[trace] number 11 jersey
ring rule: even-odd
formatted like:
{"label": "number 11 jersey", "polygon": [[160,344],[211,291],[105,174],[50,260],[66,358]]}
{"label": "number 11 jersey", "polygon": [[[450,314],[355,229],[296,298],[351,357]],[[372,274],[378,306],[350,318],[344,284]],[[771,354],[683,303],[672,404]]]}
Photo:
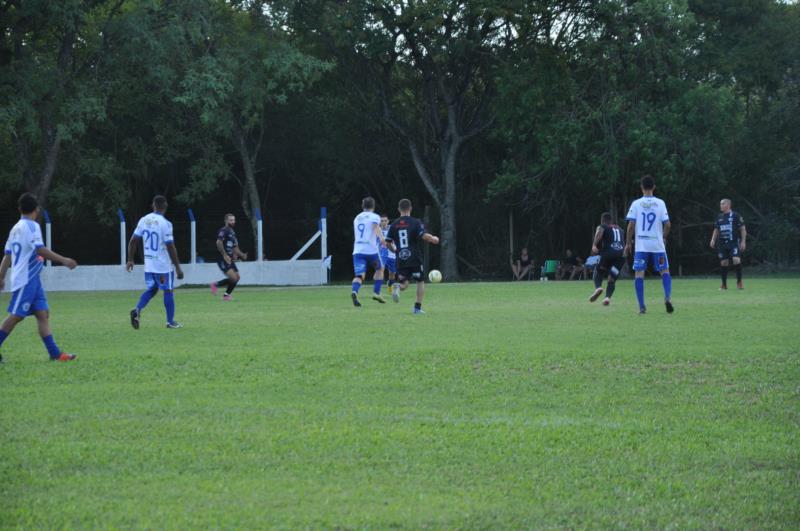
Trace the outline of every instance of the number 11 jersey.
{"label": "number 11 jersey", "polygon": [[663,200],[653,196],[644,196],[632,202],[626,219],[635,223],[635,252],[643,252],[662,253],[666,252],[663,234],[663,224],[669,220],[666,205]]}

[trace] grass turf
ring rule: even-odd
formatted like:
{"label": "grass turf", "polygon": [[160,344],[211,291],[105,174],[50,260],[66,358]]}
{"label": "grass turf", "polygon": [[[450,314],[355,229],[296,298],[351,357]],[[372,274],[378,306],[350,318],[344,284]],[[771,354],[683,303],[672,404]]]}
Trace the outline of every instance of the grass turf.
{"label": "grass turf", "polygon": [[584,527],[798,528],[800,522],[800,364],[798,340],[800,281],[794,279],[748,279],[746,291],[718,292],[715,280],[675,280],[675,315],[664,313],[659,281],[646,282],[650,314],[638,316],[631,281],[622,281],[611,307],[585,302],[592,291],[590,282],[429,285],[424,316],[412,316],[412,291],[398,304],[377,305],[362,289],[364,308],[352,308],[347,287],[308,289],[238,289],[233,303],[223,303],[203,290],[178,290],[176,297],[181,330],[166,330],[160,296],[145,310],[139,332],[129,327],[128,314],[137,293],[50,293],[54,334],[61,347],[80,356],[74,364],[49,363],[33,322],[23,322],[3,346],[0,375],[0,527],[109,527],[156,528],[219,527],[459,528]]}

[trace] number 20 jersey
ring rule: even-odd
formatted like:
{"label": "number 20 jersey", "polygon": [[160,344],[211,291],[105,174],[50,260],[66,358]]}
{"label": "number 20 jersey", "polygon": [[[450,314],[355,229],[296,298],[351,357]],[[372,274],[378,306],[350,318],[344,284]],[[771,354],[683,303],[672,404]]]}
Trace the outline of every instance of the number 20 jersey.
{"label": "number 20 jersey", "polygon": [[144,252],[145,273],[169,273],[173,272],[173,266],[167,250],[167,244],[173,243],[173,226],[163,215],[153,212],[140,219],[134,232],[134,236],[141,238]]}
{"label": "number 20 jersey", "polygon": [[659,198],[652,196],[644,196],[632,202],[626,219],[635,223],[635,252],[641,252],[662,253],[666,252],[663,237],[663,224],[669,220],[666,204]]}

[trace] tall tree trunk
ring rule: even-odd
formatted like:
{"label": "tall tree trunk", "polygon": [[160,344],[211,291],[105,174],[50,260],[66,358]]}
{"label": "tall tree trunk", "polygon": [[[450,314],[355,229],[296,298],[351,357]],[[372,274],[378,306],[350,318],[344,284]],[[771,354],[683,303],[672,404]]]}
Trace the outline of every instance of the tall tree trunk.
{"label": "tall tree trunk", "polygon": [[441,262],[440,267],[445,278],[456,280],[459,275],[458,269],[457,248],[456,181],[457,162],[461,144],[457,138],[451,136],[451,141],[444,143],[442,147],[446,150],[443,170],[444,200],[440,208],[441,233],[442,239]]}
{"label": "tall tree trunk", "polygon": [[44,164],[36,182],[29,182],[27,188],[35,194],[40,205],[44,207],[46,205],[48,196],[56,169],[62,140],[60,135],[55,127],[49,117],[43,119],[42,131],[43,135]]}
{"label": "tall tree trunk", "polygon": [[255,173],[255,165],[249,151],[244,133],[237,124],[233,129],[233,135],[236,146],[241,158],[244,172],[244,180],[241,184],[242,188],[242,206],[244,211],[250,222],[254,242],[257,242],[258,238],[257,219],[255,215],[255,209],[260,208],[260,195],[256,184]]}

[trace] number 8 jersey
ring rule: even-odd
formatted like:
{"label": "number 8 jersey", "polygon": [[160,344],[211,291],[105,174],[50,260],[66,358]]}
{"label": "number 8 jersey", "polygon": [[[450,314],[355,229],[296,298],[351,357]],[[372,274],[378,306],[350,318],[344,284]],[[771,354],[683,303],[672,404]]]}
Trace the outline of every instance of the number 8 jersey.
{"label": "number 8 jersey", "polygon": [[666,205],[661,199],[653,196],[644,196],[634,201],[631,205],[626,219],[635,223],[635,252],[647,252],[662,253],[666,252],[663,234],[663,224],[669,221]]}
{"label": "number 8 jersey", "polygon": [[153,212],[140,219],[134,232],[134,236],[141,238],[144,252],[145,273],[170,273],[174,270],[166,245],[173,242],[173,231],[172,224],[163,215]]}
{"label": "number 8 jersey", "polygon": [[5,248],[5,254],[9,256],[12,262],[11,269],[11,280],[10,291],[15,292],[37,278],[43,266],[43,259],[37,254],[37,250],[44,246],[40,225],[34,221],[23,218],[16,223],[10,232]]}

